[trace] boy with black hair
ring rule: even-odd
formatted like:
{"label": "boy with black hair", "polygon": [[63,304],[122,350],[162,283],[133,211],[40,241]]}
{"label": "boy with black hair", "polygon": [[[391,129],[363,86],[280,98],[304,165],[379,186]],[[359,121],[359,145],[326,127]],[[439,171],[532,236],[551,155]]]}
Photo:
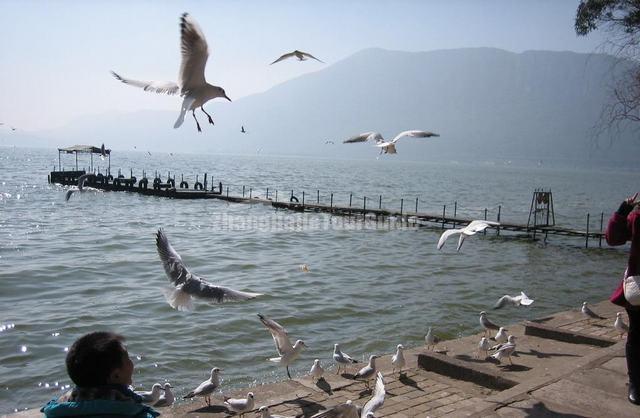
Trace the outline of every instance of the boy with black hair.
{"label": "boy with black hair", "polygon": [[56,400],[51,401],[41,409],[47,418],[92,416],[96,418],[107,417],[155,418],[160,414],[151,408],[141,403],[141,398],[128,388],[132,384],[133,364],[123,343],[125,337],[111,332],[93,332],[83,336],[74,342],[68,352],[66,359],[66,365],[69,376],[76,386],[72,390]]}

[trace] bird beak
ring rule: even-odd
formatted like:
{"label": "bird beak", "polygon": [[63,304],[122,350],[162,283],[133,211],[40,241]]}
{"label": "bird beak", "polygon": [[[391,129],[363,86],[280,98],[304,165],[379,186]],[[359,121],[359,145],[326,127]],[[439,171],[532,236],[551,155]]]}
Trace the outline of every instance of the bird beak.
{"label": "bird beak", "polygon": [[232,101],[225,93],[224,98],[226,98],[228,101],[232,102]]}

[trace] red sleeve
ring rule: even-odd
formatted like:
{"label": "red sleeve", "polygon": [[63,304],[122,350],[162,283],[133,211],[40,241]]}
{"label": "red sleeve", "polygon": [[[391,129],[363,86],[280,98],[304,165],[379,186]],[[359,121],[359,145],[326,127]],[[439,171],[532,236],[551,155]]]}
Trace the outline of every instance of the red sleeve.
{"label": "red sleeve", "polygon": [[627,221],[627,217],[615,211],[609,220],[605,234],[605,238],[607,243],[612,246],[625,244],[631,237],[632,229]]}

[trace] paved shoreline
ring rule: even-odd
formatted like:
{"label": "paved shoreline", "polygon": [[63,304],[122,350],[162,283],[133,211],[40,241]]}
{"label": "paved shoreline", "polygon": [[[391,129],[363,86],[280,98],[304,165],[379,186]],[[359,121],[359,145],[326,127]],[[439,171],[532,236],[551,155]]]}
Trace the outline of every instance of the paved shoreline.
{"label": "paved shoreline", "polygon": [[[384,375],[387,394],[384,405],[375,413],[378,418],[437,417],[611,417],[640,417],[640,408],[626,401],[627,381],[624,348],[625,340],[620,338],[613,326],[616,312],[624,310],[606,301],[593,305],[594,310],[607,319],[595,321],[586,320],[578,309],[558,313],[541,319],[508,326],[509,332],[517,337],[517,356],[513,357],[513,366],[507,361],[499,364],[476,358],[477,344],[482,333],[440,343],[436,352],[420,347],[405,350],[407,367],[404,374],[392,373],[389,354],[380,358],[377,365]],[[224,393],[228,396],[243,397],[251,390],[255,395],[256,409],[267,404],[272,413],[291,417],[298,416],[307,417],[350,399],[361,407],[372,396],[363,383],[349,379],[356,368],[350,368],[347,373],[336,375],[333,367],[325,372],[325,379],[315,383],[308,377]],[[233,415],[223,406],[221,396],[217,394],[208,408],[202,399],[181,403],[172,407],[159,409],[163,417],[223,417]],[[8,415],[12,418],[42,417],[36,409]]]}

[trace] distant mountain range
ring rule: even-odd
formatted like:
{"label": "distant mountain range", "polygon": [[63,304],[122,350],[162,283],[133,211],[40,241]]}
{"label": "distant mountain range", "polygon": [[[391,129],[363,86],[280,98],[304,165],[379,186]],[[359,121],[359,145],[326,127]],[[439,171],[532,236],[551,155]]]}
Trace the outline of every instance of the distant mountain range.
{"label": "distant mountain range", "polygon": [[[263,154],[359,158],[375,158],[377,151],[369,144],[342,144],[342,140],[363,131],[380,131],[387,139],[406,129],[422,129],[437,132],[442,137],[428,139],[404,138],[398,145],[398,155],[386,157],[413,160],[432,159],[564,159],[584,161],[634,161],[640,153],[640,139],[632,132],[619,132],[614,141],[602,137],[599,145],[592,140],[593,126],[610,94],[613,72],[625,67],[610,55],[566,52],[534,51],[514,53],[488,47],[424,52],[407,52],[372,49],[363,50],[320,71],[289,80],[266,91],[234,101],[209,103],[206,108],[216,121],[215,126],[208,125],[202,112],[196,112],[204,131],[198,135],[192,118],[187,117],[181,129],[172,129],[181,101],[176,99],[176,111],[144,111],[83,116],[64,128],[30,135],[16,134],[18,144],[55,147],[83,143],[103,143],[115,150],[132,148],[180,152],[255,154],[259,148]],[[12,142],[9,134],[3,135],[5,145]],[[114,82],[114,89],[124,87]],[[241,125],[248,131],[241,134]]]}

